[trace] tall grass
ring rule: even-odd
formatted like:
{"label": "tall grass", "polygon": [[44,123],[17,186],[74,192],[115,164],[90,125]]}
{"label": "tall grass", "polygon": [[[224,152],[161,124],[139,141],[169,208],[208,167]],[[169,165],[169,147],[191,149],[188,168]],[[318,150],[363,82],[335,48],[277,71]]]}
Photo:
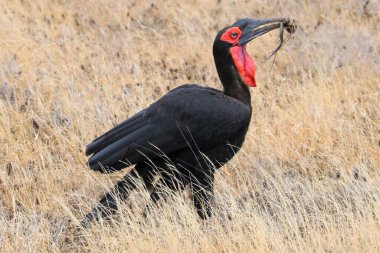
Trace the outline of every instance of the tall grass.
{"label": "tall grass", "polygon": [[[290,1],[191,1],[174,2],[160,1],[23,1],[0,1],[0,249],[5,252],[78,251],[101,252],[129,251],[138,252],[192,252],[196,251],[231,252],[271,251],[276,252],[380,252],[380,108],[380,60],[379,4],[375,1]],[[146,219],[141,212],[149,202],[148,195],[141,186],[112,220],[84,229],[77,228],[77,223],[96,203],[100,195],[128,170],[106,176],[88,171],[84,148],[93,138],[152,103],[172,88],[185,83],[198,83],[220,88],[212,58],[211,45],[218,30],[242,17],[269,17],[294,16],[302,27],[278,54],[272,70],[272,62],[263,60],[276,47],[277,33],[272,33],[251,43],[248,50],[257,62],[257,88],[252,89],[253,119],[243,148],[232,161],[217,172],[214,216],[208,221],[200,220],[192,207],[187,191],[171,194],[169,199],[153,209]]]}

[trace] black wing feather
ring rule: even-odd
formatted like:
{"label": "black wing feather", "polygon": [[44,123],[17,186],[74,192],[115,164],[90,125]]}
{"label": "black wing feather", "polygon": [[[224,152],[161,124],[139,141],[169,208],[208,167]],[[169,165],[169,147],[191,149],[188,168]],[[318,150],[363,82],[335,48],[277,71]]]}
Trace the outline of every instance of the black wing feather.
{"label": "black wing feather", "polygon": [[143,110],[130,118],[119,124],[104,134],[94,140],[87,146],[86,151],[87,156],[98,152],[110,144],[131,133],[132,133],[140,128],[145,125],[147,120],[144,116],[145,110]]}
{"label": "black wing feather", "polygon": [[86,154],[95,153],[88,162],[92,170],[100,170],[100,163],[104,166],[112,166],[125,159],[131,164],[136,164],[146,159],[146,154],[149,153],[149,158],[153,158],[159,154],[148,151],[158,147],[162,153],[168,154],[186,148],[189,144],[189,138],[193,139],[201,148],[206,150],[223,143],[241,131],[242,126],[248,126],[251,114],[250,107],[235,99],[227,96],[217,90],[193,85],[184,85],[173,90],[146,109],[120,124],[92,142],[87,148]]}
{"label": "black wing feather", "polygon": [[[96,153],[90,158],[89,163],[90,167],[94,169],[96,167],[101,166],[98,164],[100,161],[103,166],[110,166],[114,163],[126,157],[130,160],[129,162],[133,164],[136,156],[137,152],[129,152],[132,149],[136,149],[141,141],[145,138],[152,132],[149,126],[145,126],[123,137],[118,140],[111,143],[103,149]],[[133,153],[131,154],[128,155],[128,153]]]}

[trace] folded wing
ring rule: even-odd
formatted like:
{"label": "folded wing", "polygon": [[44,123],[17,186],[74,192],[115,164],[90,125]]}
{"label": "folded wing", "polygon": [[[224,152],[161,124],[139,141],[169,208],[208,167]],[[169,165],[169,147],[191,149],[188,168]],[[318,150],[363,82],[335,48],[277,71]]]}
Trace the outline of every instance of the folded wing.
{"label": "folded wing", "polygon": [[146,109],[118,125],[95,140],[87,146],[86,155],[93,154],[89,161],[91,169],[100,171],[101,167],[126,167],[126,164],[120,165],[121,160],[131,164],[139,163],[148,158],[151,159],[163,153],[168,155],[185,148],[189,145],[189,139],[193,140],[203,149],[207,149],[219,144],[228,142],[228,138],[237,133],[245,121],[250,119],[250,110],[240,102],[224,95],[219,91],[194,85],[186,85],[173,90]]}

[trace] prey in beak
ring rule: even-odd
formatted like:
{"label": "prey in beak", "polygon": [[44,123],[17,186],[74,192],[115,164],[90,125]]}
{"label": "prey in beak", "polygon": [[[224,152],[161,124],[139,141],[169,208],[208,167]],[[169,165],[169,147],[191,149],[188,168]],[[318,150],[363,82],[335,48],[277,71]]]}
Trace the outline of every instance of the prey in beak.
{"label": "prey in beak", "polygon": [[276,48],[271,54],[268,59],[272,56],[279,51],[286,41],[284,41],[284,29],[291,34],[296,33],[298,26],[295,20],[291,18],[280,18],[258,19],[251,19],[245,18],[247,19],[242,19],[238,21],[233,24],[235,26],[245,26],[240,37],[238,42],[242,46],[246,44],[252,40],[271,31],[279,28],[279,44]]}
{"label": "prey in beak", "polygon": [[215,40],[213,48],[214,56],[217,65],[218,63],[217,58],[226,55],[231,56],[233,65],[240,76],[244,84],[252,87],[256,87],[255,72],[256,66],[254,61],[247,51],[246,47],[249,42],[258,37],[276,29],[280,29],[279,44],[268,58],[277,53],[286,41],[284,41],[284,30],[287,30],[291,34],[297,31],[297,25],[294,19],[288,18],[251,19],[245,18],[237,21],[219,32]]}

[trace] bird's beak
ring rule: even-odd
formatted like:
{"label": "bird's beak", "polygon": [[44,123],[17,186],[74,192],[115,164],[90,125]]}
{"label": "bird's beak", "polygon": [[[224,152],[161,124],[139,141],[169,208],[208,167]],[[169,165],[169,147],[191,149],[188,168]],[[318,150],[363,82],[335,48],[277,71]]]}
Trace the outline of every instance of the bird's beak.
{"label": "bird's beak", "polygon": [[[252,40],[264,34],[273,30],[281,27],[281,23],[285,28],[287,25],[291,20],[290,18],[271,18],[269,19],[244,19],[244,22],[247,22],[248,24],[244,29],[241,36],[239,40],[239,44],[242,45],[246,44]],[[242,22],[243,20],[239,21],[237,22]],[[263,26],[266,25],[268,26]]]}

